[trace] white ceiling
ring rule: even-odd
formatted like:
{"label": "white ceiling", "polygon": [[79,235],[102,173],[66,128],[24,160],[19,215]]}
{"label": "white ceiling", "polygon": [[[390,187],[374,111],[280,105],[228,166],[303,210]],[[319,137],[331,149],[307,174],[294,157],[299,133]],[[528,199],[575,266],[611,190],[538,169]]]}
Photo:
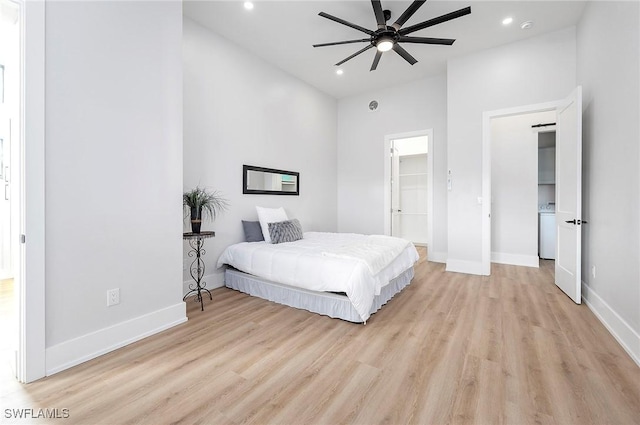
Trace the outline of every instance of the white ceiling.
{"label": "white ceiling", "polygon": [[[409,26],[471,5],[471,14],[412,34],[416,36],[457,39],[453,46],[406,44],[402,46],[419,61],[413,67],[393,51],[384,53],[376,71],[370,72],[375,50],[371,49],[341,65],[345,74],[338,76],[334,64],[354,53],[368,44],[363,43],[314,48],[312,44],[354,39],[367,38],[366,34],[318,16],[321,11],[372,30],[377,28],[370,0],[338,1],[334,0],[316,1],[255,1],[254,10],[246,10],[241,0],[229,1],[198,0],[183,2],[183,14],[232,42],[335,98],[341,98],[415,80],[445,72],[447,60],[474,52],[575,25],[580,18],[585,1],[464,1],[434,0],[426,2],[403,26]],[[394,22],[412,1],[382,0],[383,8],[392,11],[390,22]],[[531,20],[534,27],[522,31],[520,23]],[[508,16],[514,17],[511,26],[502,26],[502,19]]]}

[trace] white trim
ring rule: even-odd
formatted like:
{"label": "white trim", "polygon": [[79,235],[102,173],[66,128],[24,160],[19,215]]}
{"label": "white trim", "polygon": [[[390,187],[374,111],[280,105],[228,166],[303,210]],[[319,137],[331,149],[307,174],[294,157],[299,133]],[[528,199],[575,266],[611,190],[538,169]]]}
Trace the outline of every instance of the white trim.
{"label": "white trim", "polygon": [[477,261],[472,261],[453,259],[447,259],[446,264],[446,272],[455,272],[468,274],[479,275],[483,275],[482,263]]}
{"label": "white trim", "polygon": [[495,116],[490,112],[483,112],[482,143],[482,190],[481,221],[481,261],[482,275],[490,276],[491,272],[491,260],[490,256],[491,250],[491,204],[492,195],[491,186],[491,119]]}
{"label": "white trim", "polygon": [[18,349],[16,358],[17,378],[22,382],[27,383],[44,377],[46,372],[45,331],[45,161],[45,1],[30,1],[20,0],[23,37],[22,56],[23,70],[22,101],[21,175],[20,202],[20,233],[26,235],[26,243],[22,244],[18,253],[20,266],[16,270],[18,301]]}
{"label": "white trim", "polygon": [[69,340],[46,349],[46,374],[51,375],[102,355],[187,321],[185,303],[181,302],[172,306],[143,315],[97,331]]}
{"label": "white trim", "polygon": [[510,116],[554,110],[561,106],[562,100],[555,101],[503,109],[483,112],[482,143],[482,222],[481,232],[482,238],[481,275],[491,275],[491,169],[491,130],[490,121],[494,118]]}
{"label": "white trim", "polygon": [[529,255],[515,254],[499,252],[491,252],[491,262],[495,263],[512,265],[521,266],[539,268],[539,257]]}
{"label": "white trim", "polygon": [[447,261],[447,253],[445,252],[433,252],[429,250],[428,251],[428,256],[427,254],[428,261],[440,263],[446,263]]}
{"label": "white trim", "polygon": [[586,282],[582,281],[582,299],[589,308],[629,355],[636,364],[640,367],[640,335],[619,315],[595,292],[590,288]]}
{"label": "white trim", "polygon": [[389,154],[391,147],[391,140],[424,136],[428,137],[427,158],[427,241],[427,246],[433,247],[433,199],[434,153],[434,134],[433,129],[425,129],[411,132],[387,135],[385,136],[384,157],[384,233],[391,236],[391,219],[390,215],[391,205],[390,187],[391,171],[389,158]]}

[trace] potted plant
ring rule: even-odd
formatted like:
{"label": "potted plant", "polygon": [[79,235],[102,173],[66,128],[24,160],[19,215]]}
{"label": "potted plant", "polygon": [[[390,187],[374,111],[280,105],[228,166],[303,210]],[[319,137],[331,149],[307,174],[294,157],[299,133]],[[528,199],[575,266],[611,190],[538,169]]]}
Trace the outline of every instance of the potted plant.
{"label": "potted plant", "polygon": [[183,206],[185,213],[185,217],[190,214],[192,233],[200,233],[202,220],[204,218],[210,218],[213,222],[220,213],[228,208],[228,200],[221,196],[218,191],[211,191],[207,189],[197,186],[193,189],[183,193]]}

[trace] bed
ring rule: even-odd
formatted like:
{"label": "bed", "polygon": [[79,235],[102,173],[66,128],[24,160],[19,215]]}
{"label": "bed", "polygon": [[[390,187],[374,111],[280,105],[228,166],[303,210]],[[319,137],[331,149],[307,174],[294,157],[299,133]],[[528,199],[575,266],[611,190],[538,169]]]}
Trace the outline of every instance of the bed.
{"label": "bed", "polygon": [[406,240],[387,236],[314,232],[304,232],[302,239],[286,243],[244,242],[228,246],[218,259],[217,267],[227,266],[225,273],[225,286],[255,296],[283,304],[336,318],[358,323],[366,323],[370,316],[410,283],[414,275],[413,267],[419,256],[413,244]]}

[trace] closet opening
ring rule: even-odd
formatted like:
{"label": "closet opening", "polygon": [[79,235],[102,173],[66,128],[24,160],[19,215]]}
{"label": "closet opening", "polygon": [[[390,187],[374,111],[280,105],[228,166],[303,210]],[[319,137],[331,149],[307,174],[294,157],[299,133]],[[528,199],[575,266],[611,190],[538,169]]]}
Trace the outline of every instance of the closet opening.
{"label": "closet opening", "polygon": [[432,242],[433,225],[432,221],[433,207],[432,195],[433,177],[433,130],[424,130],[415,132],[391,135],[385,137],[385,230],[386,234],[410,240],[417,246],[429,247]]}

